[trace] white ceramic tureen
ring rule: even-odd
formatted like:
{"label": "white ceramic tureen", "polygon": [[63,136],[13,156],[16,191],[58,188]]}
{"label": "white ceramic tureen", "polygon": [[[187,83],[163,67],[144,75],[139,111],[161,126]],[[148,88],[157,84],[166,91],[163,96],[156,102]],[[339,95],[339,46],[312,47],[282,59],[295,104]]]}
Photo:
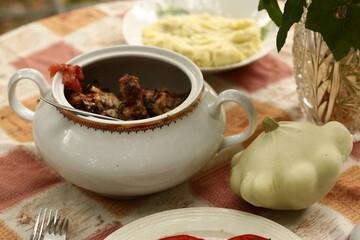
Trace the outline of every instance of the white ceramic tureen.
{"label": "white ceramic tureen", "polygon": [[[73,59],[67,63],[81,66],[85,76],[84,82],[87,78],[98,79],[101,84],[117,93],[118,79],[125,73],[138,76],[143,88],[153,89],[165,87],[177,92],[189,92],[188,96],[179,106],[165,114],[141,120],[121,121],[107,120],[89,116],[80,116],[54,107],[40,100],[35,113],[25,107],[17,99],[15,91],[17,82],[23,79],[30,79],[38,85],[42,97],[72,108],[65,97],[61,71],[56,74],[50,87],[40,72],[33,69],[22,69],[16,72],[9,81],[8,92],[10,106],[21,117],[33,123],[33,131],[36,147],[47,164],[67,180],[81,187],[106,196],[123,197],[131,197],[154,193],[174,186],[186,180],[198,171],[222,148],[244,141],[254,132],[257,120],[255,108],[247,96],[237,90],[227,90],[218,95],[205,83],[201,72],[195,64],[181,55],[164,49],[142,46],[116,46],[85,53]],[[250,125],[245,132],[224,138],[225,124],[225,115],[221,105],[226,101],[234,101],[241,105],[248,114]]]}

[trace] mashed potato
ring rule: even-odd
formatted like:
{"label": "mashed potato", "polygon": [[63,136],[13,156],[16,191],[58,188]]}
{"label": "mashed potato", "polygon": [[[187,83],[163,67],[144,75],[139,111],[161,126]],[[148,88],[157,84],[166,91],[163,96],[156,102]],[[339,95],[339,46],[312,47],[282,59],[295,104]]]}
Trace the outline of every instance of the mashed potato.
{"label": "mashed potato", "polygon": [[232,19],[203,13],[199,15],[173,16],[168,16],[149,26],[143,29],[143,44],[153,46],[159,47],[175,51],[189,58],[200,67],[214,67],[227,65],[240,62],[252,55],[259,49],[261,44],[260,35],[260,30],[254,21],[250,19]]}

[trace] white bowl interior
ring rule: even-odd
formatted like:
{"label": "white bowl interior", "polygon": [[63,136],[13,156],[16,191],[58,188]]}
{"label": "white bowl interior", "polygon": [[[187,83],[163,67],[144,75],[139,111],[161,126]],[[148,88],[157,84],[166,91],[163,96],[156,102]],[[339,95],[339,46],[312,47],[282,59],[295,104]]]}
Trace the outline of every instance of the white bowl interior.
{"label": "white bowl interior", "polygon": [[85,84],[90,83],[96,79],[102,87],[109,90],[114,93],[117,94],[119,90],[118,80],[125,74],[127,74],[139,77],[141,87],[144,89],[154,90],[158,88],[165,87],[177,93],[189,93],[191,89],[191,84],[188,76],[183,71],[171,64],[161,60],[155,60],[151,58],[138,56],[131,56],[125,57],[114,57],[97,61],[98,62],[91,63],[83,67],[84,81]]}
{"label": "white bowl interior", "polygon": [[[164,87],[169,89],[177,93],[188,93],[187,98],[176,108],[165,114],[145,119],[138,120],[126,121],[126,124],[139,124],[145,122],[158,120],[181,111],[191,104],[199,95],[203,86],[203,77],[199,68],[189,59],[175,52],[159,48],[146,46],[117,46],[113,47],[105,48],[83,54],[69,61],[68,64],[78,65],[82,68],[84,75],[84,82],[87,83],[97,80],[102,87],[111,91],[117,94],[119,90],[118,80],[125,74],[137,76],[143,89],[148,89],[153,90],[157,88]],[[71,107],[66,98],[64,92],[64,86],[62,83],[62,73],[55,74],[52,89],[53,95],[57,102],[67,106]],[[114,121],[101,119],[93,117],[83,117],[94,121],[115,124]]]}

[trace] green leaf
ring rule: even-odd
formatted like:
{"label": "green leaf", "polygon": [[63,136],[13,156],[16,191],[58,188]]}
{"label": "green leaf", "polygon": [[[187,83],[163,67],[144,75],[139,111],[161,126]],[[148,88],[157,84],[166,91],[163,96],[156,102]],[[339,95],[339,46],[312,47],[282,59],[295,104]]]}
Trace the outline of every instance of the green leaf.
{"label": "green leaf", "polygon": [[258,7],[258,11],[265,10],[268,12],[269,16],[272,20],[277,26],[280,26],[282,21],[282,13],[278,4],[278,1],[276,0],[260,0],[259,3]]}
{"label": "green leaf", "polygon": [[345,25],[345,30],[347,34],[351,40],[351,44],[354,49],[356,49],[360,50],[360,7],[359,3],[357,4],[352,4],[348,6]]}
{"label": "green leaf", "polygon": [[[306,19],[305,28],[312,30],[321,34],[324,40],[334,56],[335,60],[339,61],[347,55],[352,47],[355,49],[360,49],[360,35],[359,31],[360,21],[360,8],[358,0],[313,0],[308,9],[307,17]],[[339,8],[340,7],[345,8],[344,15],[345,16],[337,17],[335,13]]]}
{"label": "green leaf", "polygon": [[277,36],[277,49],[279,52],[285,43],[287,36],[287,34],[289,30],[293,24],[299,22],[303,13],[304,9],[306,5],[306,0],[287,0],[285,4],[284,12],[282,18],[282,23],[279,29]]}

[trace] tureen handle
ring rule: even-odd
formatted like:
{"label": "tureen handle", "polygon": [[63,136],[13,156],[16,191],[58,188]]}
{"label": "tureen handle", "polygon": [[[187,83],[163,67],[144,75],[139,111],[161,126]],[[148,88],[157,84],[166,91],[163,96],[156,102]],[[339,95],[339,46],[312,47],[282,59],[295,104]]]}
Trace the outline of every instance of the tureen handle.
{"label": "tureen handle", "polygon": [[8,85],[8,99],[10,106],[16,114],[28,121],[32,122],[35,114],[34,112],[23,105],[18,99],[16,95],[16,85],[20,80],[27,79],[31,80],[35,82],[39,88],[41,96],[44,97],[48,94],[51,88],[41,73],[37,70],[28,68],[23,69],[19,70],[10,78]]}
{"label": "tureen handle", "polygon": [[241,133],[230,136],[224,137],[223,141],[220,147],[222,149],[234,144],[240,143],[244,141],[250,137],[254,132],[256,128],[257,124],[257,115],[255,107],[251,100],[242,92],[235,90],[231,89],[222,92],[218,95],[217,99],[210,107],[210,112],[213,117],[218,118],[220,114],[221,105],[225,102],[230,101],[236,102],[243,107],[247,114],[249,121],[249,125],[248,129]]}

